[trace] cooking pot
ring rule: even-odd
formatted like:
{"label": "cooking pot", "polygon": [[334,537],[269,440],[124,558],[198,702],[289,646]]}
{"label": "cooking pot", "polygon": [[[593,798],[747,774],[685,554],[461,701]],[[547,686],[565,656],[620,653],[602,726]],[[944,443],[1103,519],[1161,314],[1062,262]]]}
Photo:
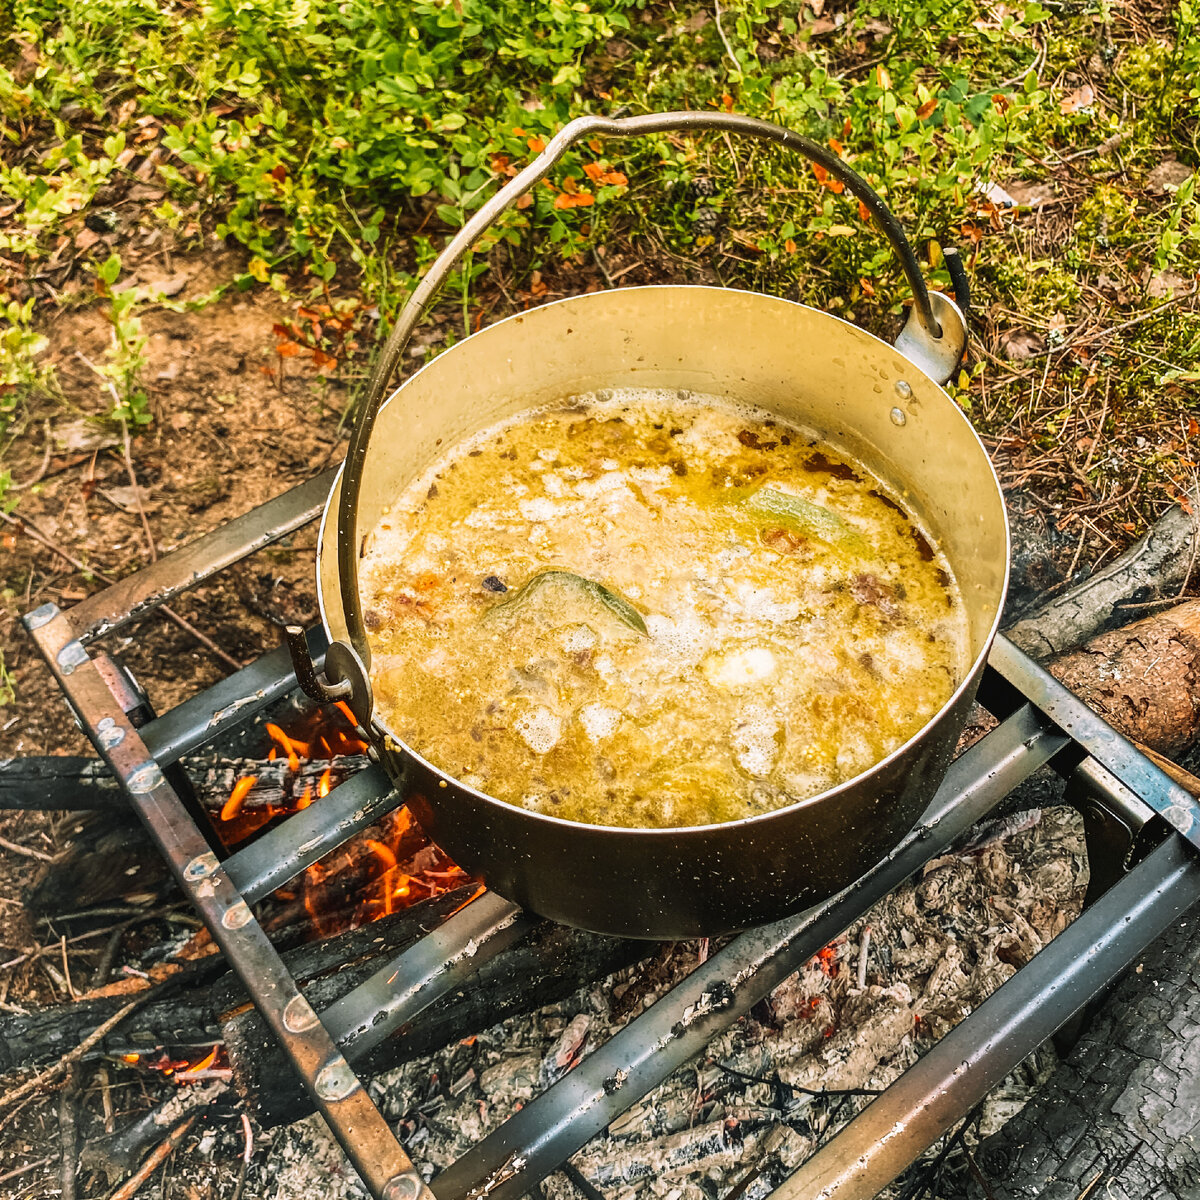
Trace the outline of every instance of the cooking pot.
{"label": "cooking pot", "polygon": [[[346,698],[372,749],[427,832],[462,867],[481,876],[489,888],[537,914],[601,933],[662,939],[712,935],[780,918],[841,890],[887,853],[915,824],[947,770],[994,636],[1008,577],[1008,531],[1001,491],[985,450],[962,413],[940,386],[960,363],[966,340],[965,318],[951,299],[928,291],[904,233],[870,186],[828,150],[781,127],[734,114],[682,112],[617,119],[583,117],[567,125],[532,162],[471,217],[415,289],[382,352],[359,410],[345,465],[325,510],[318,550],[319,607],[331,642],[321,677],[293,638],[298,677],[318,699]],[[810,429],[867,466],[904,498],[950,561],[966,604],[972,665],[950,699],[909,742],[849,782],[765,815],[701,827],[633,829],[577,824],[501,802],[447,775],[398,738],[374,712],[358,576],[362,540],[401,491],[450,446],[514,414],[576,395],[614,387],[674,388],[735,398]],[[494,220],[545,175],[571,144],[594,136],[658,133],[682,129],[742,134],[797,151],[819,164],[865,204],[899,256],[913,293],[913,311],[894,347],[833,316],[777,297],[712,287],[655,285],[579,295],[511,317],[465,339],[423,367],[383,402],[391,375],[417,321],[448,274]]]}

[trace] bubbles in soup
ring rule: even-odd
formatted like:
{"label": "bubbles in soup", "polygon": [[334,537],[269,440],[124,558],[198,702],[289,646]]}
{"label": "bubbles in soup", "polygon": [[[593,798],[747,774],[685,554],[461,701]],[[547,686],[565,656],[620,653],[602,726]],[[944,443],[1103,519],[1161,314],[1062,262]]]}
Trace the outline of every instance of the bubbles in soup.
{"label": "bubbles in soup", "polygon": [[496,425],[446,454],[400,496],[369,538],[361,569],[377,714],[394,734],[440,769],[505,802],[573,821],[629,827],[669,827],[723,822],[762,814],[826,790],[863,772],[915,735],[952,694],[969,663],[965,611],[949,566],[894,494],[864,467],[777,418],[714,398],[645,391],[587,398]]}

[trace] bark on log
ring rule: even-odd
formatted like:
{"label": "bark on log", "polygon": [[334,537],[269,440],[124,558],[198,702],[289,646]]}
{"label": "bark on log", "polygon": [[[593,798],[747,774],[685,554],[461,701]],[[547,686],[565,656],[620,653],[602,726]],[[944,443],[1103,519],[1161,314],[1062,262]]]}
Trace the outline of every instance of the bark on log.
{"label": "bark on log", "polygon": [[[1049,1081],[1026,1107],[975,1152],[992,1200],[1074,1200],[1084,1196],[1117,1200],[1195,1200],[1200,1190],[1200,920],[1194,911],[1171,926],[1124,978],[1097,1017]],[[980,1198],[986,1193],[969,1179],[945,1196]]]}
{"label": "bark on log", "polygon": [[1042,659],[1067,652],[1120,619],[1119,606],[1149,599],[1182,585],[1189,577],[1194,578],[1200,547],[1200,489],[1194,489],[1189,497],[1190,514],[1176,504],[1145,535],[1124,553],[1077,586],[1006,630],[1007,637],[1032,657]]}
{"label": "bark on log", "polygon": [[1055,658],[1049,665],[1050,672],[1119,731],[1169,757],[1180,752],[1200,734],[1200,601],[1191,601],[1097,637],[1078,650]]}

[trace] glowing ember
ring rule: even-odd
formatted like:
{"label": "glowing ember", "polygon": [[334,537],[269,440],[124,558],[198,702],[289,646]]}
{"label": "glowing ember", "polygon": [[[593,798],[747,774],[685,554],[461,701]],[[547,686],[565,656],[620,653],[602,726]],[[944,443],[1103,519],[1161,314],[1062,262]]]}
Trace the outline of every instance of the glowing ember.
{"label": "glowing ember", "polygon": [[155,1057],[134,1053],[120,1054],[121,1061],[131,1065],[137,1065],[171,1079],[178,1084],[187,1084],[216,1078],[230,1079],[232,1074],[224,1046],[218,1043],[213,1045],[210,1051],[197,1061],[173,1058],[163,1050]]}

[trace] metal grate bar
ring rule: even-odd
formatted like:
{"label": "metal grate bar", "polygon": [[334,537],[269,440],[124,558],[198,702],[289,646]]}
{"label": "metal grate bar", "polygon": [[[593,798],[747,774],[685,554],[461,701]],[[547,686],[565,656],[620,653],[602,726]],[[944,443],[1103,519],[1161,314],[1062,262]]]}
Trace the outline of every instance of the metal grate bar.
{"label": "metal grate bar", "polygon": [[383,769],[372,764],[343,782],[314,804],[295,813],[231,856],[222,866],[249,904],[254,904],[355,834],[372,824],[402,802]]}
{"label": "metal grate bar", "polygon": [[[318,516],[336,472],[330,470],[64,613],[47,604],[25,619],[83,727],[120,783],[374,1196],[398,1200],[516,1199],[675,1070],[888,892],[953,842],[1024,778],[1047,763],[1074,779],[1134,828],[1145,824],[1151,806],[1186,835],[1200,828],[1200,809],[1149,762],[1048,674],[1001,637],[995,644],[979,695],[1003,723],[955,762],[917,829],[849,889],[801,915],[744,933],[438,1177],[432,1192],[424,1184],[343,1055],[364,1053],[523,934],[530,918],[490,893],[459,912],[318,1017],[304,999],[248,907],[401,802],[379,766],[363,771],[219,865],[161,770],[192,749],[251,718],[295,686],[288,655],[282,648],[136,731],[84,645]],[[1200,896],[1200,867],[1173,838],[1102,896],[1077,921],[843,1132],[810,1170],[822,1181],[807,1191],[801,1174],[785,1185],[781,1200],[800,1200],[831,1181],[840,1200],[874,1193],[875,1180],[908,1164],[981,1094],[1128,961],[1181,908]],[[314,657],[326,647],[320,629],[308,632]]]}
{"label": "metal grate bar", "polygon": [[1180,914],[1200,900],[1200,862],[1178,838],[1169,838],[1111,888],[934,1047],[773,1193],[773,1200],[857,1200],[877,1194],[915,1159],[914,1143],[922,1150],[955,1126],[1003,1078],[1126,967],[1138,953]]}
{"label": "metal grate bar", "polygon": [[121,580],[72,607],[66,617],[76,638],[85,643],[114,631],[234,563],[307,524],[321,513],[338,470],[334,467],[159,559],[155,564]]}
{"label": "metal grate bar", "polygon": [[988,660],[993,669],[1032,701],[1091,755],[1160,815],[1179,833],[1200,849],[1200,803],[1145,756],[1127,739],[1100,718],[1077,697],[1004,637],[998,636]]}
{"label": "metal grate bar", "polygon": [[[143,727],[140,734],[159,765],[170,764],[209,741],[236,728],[297,687],[287,647],[281,647],[264,655],[248,666],[226,677],[203,692],[184,701]],[[327,644],[324,630],[315,625],[306,634],[314,664],[320,669]]]}
{"label": "metal grate bar", "polygon": [[487,892],[409,948],[323,1012],[320,1017],[349,1059],[363,1056],[431,1004],[470,978],[483,964],[524,936],[535,922],[516,905]]}
{"label": "metal grate bar", "polygon": [[517,1200],[618,1116],[693,1056],[881,898],[953,842],[1013,788],[1069,744],[1069,739],[1027,704],[955,761],[920,825],[889,855],[843,893],[802,914],[740,935],[565,1076],[439,1175],[431,1185],[438,1198],[454,1200],[480,1188],[492,1200]]}
{"label": "metal grate bar", "polygon": [[57,606],[45,605],[25,620],[27,627],[79,716],[82,728],[127,792],[133,806],[273,1033],[280,1040],[316,1106],[325,1116],[351,1162],[374,1195],[417,1200],[433,1200],[419,1174],[292,977],[280,957],[208,845],[97,668]]}

